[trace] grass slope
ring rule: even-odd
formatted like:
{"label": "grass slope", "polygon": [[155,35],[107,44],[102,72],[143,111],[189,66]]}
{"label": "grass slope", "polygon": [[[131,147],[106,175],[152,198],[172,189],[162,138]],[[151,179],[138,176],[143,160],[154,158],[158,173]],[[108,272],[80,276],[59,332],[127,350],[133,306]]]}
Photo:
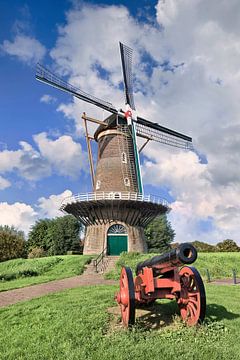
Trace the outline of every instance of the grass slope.
{"label": "grass slope", "polygon": [[0,291],[3,291],[46,282],[53,280],[65,278],[81,274],[84,269],[84,265],[92,260],[90,256],[78,255],[67,255],[65,256],[56,256],[33,259],[21,259],[11,260],[0,263]]}
{"label": "grass slope", "polygon": [[[146,319],[139,319],[131,331],[123,329],[112,320],[113,316],[106,310],[115,304],[113,297],[116,287],[110,286],[105,286],[78,288],[0,309],[0,360],[18,360],[22,359],[33,360],[99,360],[125,360],[129,359],[150,360],[154,359],[203,360],[228,360],[240,360],[240,322],[239,287],[207,285],[207,302],[208,302],[206,323],[198,328],[187,328],[177,319],[172,317],[176,309],[176,302],[160,302],[157,319],[161,326],[156,329],[148,328]],[[154,318],[149,316],[150,321],[154,323]]]}
{"label": "grass slope", "polygon": [[[227,252],[225,253],[198,253],[198,258],[192,266],[196,267],[200,273],[203,278],[206,279],[206,269],[208,269],[210,273],[211,279],[229,278],[232,277],[232,269],[235,268],[239,277],[240,271],[240,252]],[[130,266],[135,274],[135,270],[137,263],[158,254],[149,254],[127,253],[122,253],[116,265],[116,269],[106,274],[105,277],[109,279],[113,279],[118,280],[120,275],[121,267],[124,266]]]}

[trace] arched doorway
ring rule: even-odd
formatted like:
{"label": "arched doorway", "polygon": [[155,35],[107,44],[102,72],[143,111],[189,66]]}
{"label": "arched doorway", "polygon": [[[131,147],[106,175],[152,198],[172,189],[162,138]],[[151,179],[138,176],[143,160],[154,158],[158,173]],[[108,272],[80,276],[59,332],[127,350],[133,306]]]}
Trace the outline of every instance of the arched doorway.
{"label": "arched doorway", "polygon": [[128,237],[126,228],[123,225],[119,224],[114,224],[108,229],[107,238],[107,254],[110,255],[118,255],[122,252],[128,250]]}

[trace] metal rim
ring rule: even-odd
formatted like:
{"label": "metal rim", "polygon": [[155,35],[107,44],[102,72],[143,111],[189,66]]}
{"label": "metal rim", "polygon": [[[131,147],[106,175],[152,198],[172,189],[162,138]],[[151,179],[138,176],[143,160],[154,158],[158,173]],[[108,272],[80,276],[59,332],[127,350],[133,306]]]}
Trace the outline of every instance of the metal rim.
{"label": "metal rim", "polygon": [[196,268],[186,266],[181,269],[179,273],[180,277],[181,289],[180,296],[178,300],[178,304],[180,309],[180,313],[182,318],[189,326],[193,326],[203,321],[205,316],[206,308],[206,298],[204,285],[200,275]]}
{"label": "metal rim", "polygon": [[120,300],[119,304],[120,304],[122,320],[123,324],[127,327],[134,325],[135,321],[135,298],[134,285],[132,273],[131,269],[128,267],[123,267],[121,272],[120,279]]}

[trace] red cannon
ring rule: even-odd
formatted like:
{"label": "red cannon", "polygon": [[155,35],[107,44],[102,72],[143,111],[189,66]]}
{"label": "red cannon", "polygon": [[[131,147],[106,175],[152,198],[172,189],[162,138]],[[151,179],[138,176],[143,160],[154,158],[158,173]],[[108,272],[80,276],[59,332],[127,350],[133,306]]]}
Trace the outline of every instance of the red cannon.
{"label": "red cannon", "polygon": [[182,319],[186,322],[187,325],[192,326],[203,321],[206,309],[206,298],[204,285],[200,275],[196,268],[182,265],[187,264],[191,264],[197,259],[197,251],[190,243],[185,243],[169,252],[152,258],[138,264],[136,270],[136,276],[134,280],[130,267],[122,267],[120,278],[120,290],[116,295],[116,299],[120,306],[122,319],[123,324],[127,327],[135,323],[135,309],[138,305],[143,304],[147,305],[152,303],[157,299],[176,299]]}

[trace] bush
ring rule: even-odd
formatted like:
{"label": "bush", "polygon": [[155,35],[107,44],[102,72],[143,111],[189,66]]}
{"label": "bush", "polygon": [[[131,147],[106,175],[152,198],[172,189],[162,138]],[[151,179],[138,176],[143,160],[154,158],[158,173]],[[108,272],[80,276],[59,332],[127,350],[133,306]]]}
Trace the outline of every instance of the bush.
{"label": "bush", "polygon": [[46,255],[46,253],[43,248],[39,247],[34,247],[36,248],[32,248],[29,253],[28,256],[29,259],[38,258],[45,257]]}
{"label": "bush", "polygon": [[5,226],[0,226],[0,261],[4,261],[17,258],[24,257],[25,257],[26,251],[26,243],[25,241],[23,232],[17,230],[13,227]]}

